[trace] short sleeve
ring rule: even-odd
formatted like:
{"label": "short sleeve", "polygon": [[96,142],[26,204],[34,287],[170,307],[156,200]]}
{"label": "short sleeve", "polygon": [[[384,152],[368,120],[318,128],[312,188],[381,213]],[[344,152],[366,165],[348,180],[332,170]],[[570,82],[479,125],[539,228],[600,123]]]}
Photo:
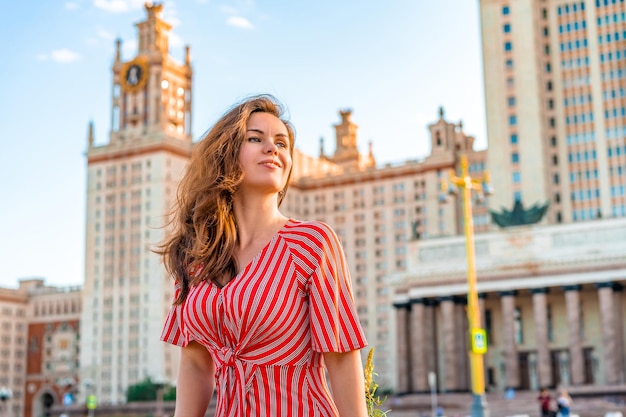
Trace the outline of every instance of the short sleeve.
{"label": "short sleeve", "polygon": [[319,263],[311,275],[309,283],[309,308],[312,345],[313,350],[319,352],[345,352],[362,348],[368,345],[359,321],[352,292],[349,271],[343,250],[336,234],[328,225],[321,223],[315,223],[312,227],[312,242],[320,246],[315,250],[318,254]]}
{"label": "short sleeve", "polygon": [[[177,305],[172,305],[166,318],[160,339],[162,341],[178,346],[185,347],[189,342],[188,338],[183,333],[183,327],[181,319],[182,311],[182,304]],[[177,284],[175,288],[174,299],[177,298],[181,290],[179,285]]]}

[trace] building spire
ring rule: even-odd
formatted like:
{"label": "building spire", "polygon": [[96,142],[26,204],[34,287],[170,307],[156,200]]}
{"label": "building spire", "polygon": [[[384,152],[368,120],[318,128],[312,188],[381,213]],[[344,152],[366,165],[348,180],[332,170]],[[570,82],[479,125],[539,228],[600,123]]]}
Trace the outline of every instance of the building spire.
{"label": "building spire", "polygon": [[163,3],[145,3],[145,9],[148,17],[145,21],[135,24],[139,30],[139,46],[138,50],[139,54],[149,54],[155,52],[159,53],[164,56],[168,55],[169,47],[169,33],[173,26],[162,20],[161,16],[163,8]]}
{"label": "building spire", "polygon": [[94,129],[94,124],[93,120],[91,120],[88,125],[88,143],[89,147],[92,147],[94,142],[94,135],[93,131]]}
{"label": "building spire", "polygon": [[185,45],[185,65],[189,67],[191,63],[190,47],[189,45]]}
{"label": "building spire", "polygon": [[115,62],[120,62],[121,60],[121,44],[122,42],[120,38],[117,38],[116,41],[116,47]]}

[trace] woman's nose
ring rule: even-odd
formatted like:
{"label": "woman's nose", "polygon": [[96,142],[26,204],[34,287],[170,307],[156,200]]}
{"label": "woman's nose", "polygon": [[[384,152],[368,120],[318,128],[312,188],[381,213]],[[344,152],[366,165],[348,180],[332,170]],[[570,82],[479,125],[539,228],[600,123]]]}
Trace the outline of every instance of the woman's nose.
{"label": "woman's nose", "polygon": [[277,147],[273,142],[269,142],[266,149],[266,152],[269,154],[277,152]]}

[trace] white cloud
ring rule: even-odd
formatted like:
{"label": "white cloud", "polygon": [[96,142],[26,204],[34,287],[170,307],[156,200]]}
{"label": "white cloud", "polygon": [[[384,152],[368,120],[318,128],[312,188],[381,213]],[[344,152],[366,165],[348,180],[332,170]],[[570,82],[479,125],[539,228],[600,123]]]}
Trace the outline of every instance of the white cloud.
{"label": "white cloud", "polygon": [[247,19],[242,17],[234,16],[232,16],[227,19],[227,23],[228,25],[244,29],[254,29],[254,25]]}
{"label": "white cloud", "polygon": [[184,45],[184,42],[180,36],[173,32],[170,32],[169,37],[169,43],[170,47],[180,47]]}
{"label": "white cloud", "polygon": [[[124,41],[122,44],[122,56],[125,57],[133,57],[137,54],[138,44],[136,39],[130,39],[132,40]],[[126,59],[128,58],[123,58]]]}
{"label": "white cloud", "polygon": [[68,10],[74,10],[78,8],[79,8],[79,4],[75,2],[69,1],[65,3],[65,9]]}
{"label": "white cloud", "polygon": [[97,29],[97,34],[99,38],[106,40],[114,40],[115,38],[115,36],[110,32],[109,32],[101,27]]}
{"label": "white cloud", "polygon": [[93,5],[97,8],[113,13],[121,13],[140,8],[144,5],[145,0],[93,0]]}
{"label": "white cloud", "polygon": [[60,63],[69,63],[80,59],[80,55],[77,53],[65,48],[62,49],[51,51],[51,57],[53,61]]}
{"label": "white cloud", "polygon": [[163,20],[170,24],[174,27],[178,27],[181,23],[181,21],[177,16],[177,11],[176,11],[174,3],[168,3],[167,7],[164,7],[163,12],[163,17],[162,15]]}

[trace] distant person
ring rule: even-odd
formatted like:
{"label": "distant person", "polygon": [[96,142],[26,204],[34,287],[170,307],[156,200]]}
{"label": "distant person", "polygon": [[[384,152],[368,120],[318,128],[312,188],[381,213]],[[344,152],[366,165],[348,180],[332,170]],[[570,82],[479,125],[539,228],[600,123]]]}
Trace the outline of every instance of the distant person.
{"label": "distant person", "polygon": [[540,404],[541,417],[553,417],[554,413],[551,408],[551,402],[552,398],[546,388],[542,388],[538,397],[538,400]]}
{"label": "distant person", "polygon": [[572,403],[572,400],[568,393],[565,389],[561,389],[559,394],[557,398],[557,404],[560,417],[570,417],[570,411]]}
{"label": "distant person", "polygon": [[251,417],[319,416],[324,417],[367,417],[363,368],[359,350],[367,344],[357,315],[347,263],[338,236],[327,224],[317,221],[301,221],[284,216],[278,209],[285,196],[291,171],[295,137],[293,127],[284,119],[281,106],[271,96],[255,96],[233,107],[222,116],[196,146],[178,191],[172,230],[158,251],[175,280],[175,298],[163,329],[162,340],[181,347],[177,386],[175,417],[203,417],[216,388],[216,416]]}

